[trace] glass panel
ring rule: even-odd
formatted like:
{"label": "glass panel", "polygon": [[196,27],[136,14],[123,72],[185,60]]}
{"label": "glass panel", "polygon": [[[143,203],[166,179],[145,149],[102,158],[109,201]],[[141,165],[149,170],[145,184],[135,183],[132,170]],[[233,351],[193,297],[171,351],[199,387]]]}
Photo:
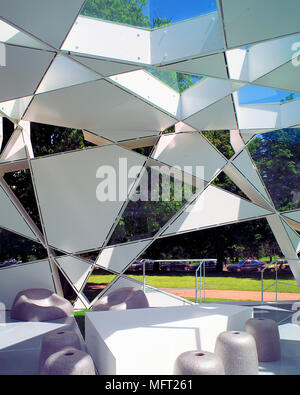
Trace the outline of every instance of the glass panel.
{"label": "glass panel", "polygon": [[69,300],[72,304],[73,306],[77,298],[77,294],[76,293],[72,287],[69,282],[66,278],[62,273],[60,269],[57,267],[59,275],[60,281],[62,288],[63,294],[65,299]]}
{"label": "glass panel", "polygon": [[159,171],[154,167],[148,167],[135,194],[128,204],[116,228],[113,233],[108,245],[112,245],[152,237],[167,223],[196,191],[196,187],[186,184],[180,179],[176,179],[171,175],[165,172]]}
{"label": "glass panel", "polygon": [[85,140],[82,131],[77,129],[73,129],[37,123],[31,122],[31,139],[34,156],[37,157],[59,153],[64,152],[75,150],[83,149],[95,146],[94,144]]}
{"label": "glass panel", "polygon": [[300,98],[300,93],[293,93],[280,90],[250,85],[248,85],[238,90],[239,104],[242,105],[272,103],[283,103]]}
{"label": "glass panel", "polygon": [[170,0],[103,0],[88,0],[81,14],[87,16],[129,25],[152,29],[210,13],[217,10],[216,0],[186,0],[185,2]]}
{"label": "glass panel", "polygon": [[90,303],[103,291],[104,291],[111,282],[115,279],[116,275],[110,272],[98,267],[95,267],[86,284],[82,292]]}
{"label": "glass panel", "polygon": [[2,146],[1,143],[1,138],[0,141],[0,152],[2,152],[13,133],[15,128],[13,123],[9,120],[7,118],[3,117],[3,135]]}
{"label": "glass panel", "polygon": [[243,193],[237,185],[233,183],[233,181],[223,172],[222,172],[212,181],[212,185],[213,185],[229,192],[230,192],[247,200],[249,200],[247,196]]}
{"label": "glass panel", "polygon": [[204,131],[200,132],[218,149],[227,159],[230,159],[235,153],[230,143],[230,131],[229,131],[223,130],[225,131]]}
{"label": "glass panel", "polygon": [[165,70],[161,69],[147,69],[147,72],[151,74],[163,82],[177,92],[181,93],[192,86],[200,81],[203,77],[172,71]]}
{"label": "glass panel", "polygon": [[7,230],[0,228],[0,268],[13,265],[44,259],[48,257],[47,252],[41,244],[32,241]]}
{"label": "glass panel", "polygon": [[[126,273],[131,278],[143,282],[142,259],[148,261],[145,265],[146,271],[145,282],[149,285],[166,290],[171,293],[194,301],[195,295],[195,271],[200,264],[196,260],[205,259],[205,284],[207,301],[215,301],[216,295],[210,295],[215,290],[227,290],[223,296],[222,301],[229,299],[232,294],[229,290],[235,290],[240,287],[241,281],[245,281],[244,290],[253,291],[260,297],[261,283],[261,274],[258,270],[263,263],[278,259],[284,259],[279,247],[266,219],[260,219],[228,225],[162,238],[155,240],[139,258],[134,262]],[[251,261],[256,260],[261,262],[252,262],[251,266],[244,266],[238,274],[235,270],[236,266],[230,267],[243,260],[247,260],[252,257]],[[247,300],[251,299],[248,294],[238,294],[238,300]],[[288,270],[280,273],[282,277],[292,278],[292,274]],[[216,273],[218,268],[216,262],[217,258],[221,264],[222,272]],[[274,282],[274,274],[271,281]],[[266,271],[265,277],[269,276]],[[275,286],[270,290],[274,291]]]}
{"label": "glass panel", "polygon": [[35,224],[36,224],[40,231],[42,231],[42,227],[41,225],[40,218],[36,201],[30,171],[29,169],[25,169],[14,172],[7,173],[4,175],[4,179],[11,189],[24,208]]}
{"label": "glass panel", "polygon": [[258,135],[248,144],[248,149],[262,177],[276,208],[281,211],[292,210],[300,207],[300,127],[293,129],[283,129]]}

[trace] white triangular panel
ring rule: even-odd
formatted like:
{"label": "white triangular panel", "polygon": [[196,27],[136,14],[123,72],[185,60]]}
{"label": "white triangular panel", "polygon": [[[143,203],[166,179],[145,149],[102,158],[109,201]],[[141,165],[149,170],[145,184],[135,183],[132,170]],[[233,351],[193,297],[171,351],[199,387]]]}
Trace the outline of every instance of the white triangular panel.
{"label": "white triangular panel", "polygon": [[294,248],[297,253],[300,251],[300,237],[297,232],[292,229],[285,221],[282,221],[282,222],[290,240]]}
{"label": "white triangular panel", "polygon": [[101,137],[107,138],[108,139],[114,142],[120,142],[125,140],[129,140],[133,139],[142,138],[153,136],[157,136],[160,132],[156,130],[152,131],[148,131],[134,130],[132,131],[128,130],[103,130],[99,129],[101,130],[91,130],[89,131]]}
{"label": "white triangular panel", "polygon": [[0,218],[0,227],[6,228],[12,231],[25,236],[31,239],[37,240],[37,238],[25,221],[17,209],[6,194],[4,190],[0,184],[0,205],[1,209]]}
{"label": "white triangular panel", "polygon": [[[275,237],[280,248],[283,254],[286,259],[293,259],[291,260],[297,259],[297,256],[295,248],[291,241],[291,240],[288,235],[287,231],[279,215],[275,214],[267,217],[267,220]],[[299,274],[300,276],[300,271]],[[298,278],[299,280],[299,275]]]}
{"label": "white triangular panel", "polygon": [[195,75],[206,75],[226,79],[228,78],[225,61],[224,54],[220,53],[221,54],[217,54],[189,60],[168,65],[162,67],[162,69],[166,69],[179,72]]}
{"label": "white triangular panel", "polygon": [[36,40],[32,37],[24,33],[12,26],[8,24],[1,20],[0,21],[0,42],[7,44],[17,45],[22,46],[39,49],[49,50],[49,47],[40,41]]}
{"label": "white triangular panel", "polygon": [[[141,171],[146,158],[132,151],[127,150],[115,145],[108,145],[100,147],[31,160],[34,179],[40,204],[48,242],[52,247],[71,253],[92,250],[102,246],[124,202],[127,198],[127,193],[135,179],[128,179],[126,184],[127,173],[120,175],[122,170],[126,172],[124,161],[130,170],[134,165],[137,172]],[[122,181],[122,194],[118,188],[120,176]],[[120,168],[119,158],[122,158],[124,167]]]}
{"label": "white triangular panel", "polygon": [[245,144],[247,144],[255,134],[251,131],[246,131],[240,130],[240,133],[243,140]]}
{"label": "white triangular panel", "polygon": [[0,157],[0,163],[11,161],[19,160],[23,159],[27,159],[27,156],[25,148],[24,140],[21,128],[17,128],[14,132],[9,141],[6,145]]}
{"label": "white triangular panel", "polygon": [[100,80],[45,93],[35,96],[24,118],[24,119],[35,122],[81,129],[92,130],[108,130],[140,131],[140,132],[152,130],[161,131],[174,124],[177,120],[123,90],[104,80]]}
{"label": "white triangular panel", "polygon": [[267,201],[271,201],[262,182],[248,152],[245,148],[232,162],[232,163],[249,181]]}
{"label": "white triangular panel", "polygon": [[91,268],[91,263],[71,256],[67,256],[63,257],[59,257],[55,258],[58,265],[67,276],[70,280],[75,288],[79,291],[83,285]]}
{"label": "white triangular panel", "polygon": [[53,0],[50,2],[31,0],[1,0],[1,16],[8,21],[21,28],[58,49],[74,22],[81,7],[84,4],[84,0],[64,0],[63,2],[60,0]]}
{"label": "white triangular panel", "polygon": [[300,87],[299,68],[294,65],[292,61],[290,61],[275,70],[260,78],[255,81],[256,84],[268,87],[281,89],[287,91],[296,91],[300,92]]}
{"label": "white triangular panel", "polygon": [[226,97],[195,114],[185,119],[184,123],[185,122],[198,130],[213,130],[236,129],[237,125],[231,96]]}
{"label": "white triangular panel", "polygon": [[0,111],[6,116],[12,119],[17,121],[21,119],[23,116],[33,96],[29,96],[22,98],[8,101],[0,103]]}
{"label": "white triangular panel", "polygon": [[120,74],[139,69],[140,67],[124,63],[114,62],[111,61],[92,58],[80,56],[71,56],[75,59],[84,65],[95,71],[103,76],[108,76]]}
{"label": "white triangular panel", "polygon": [[282,214],[283,216],[288,218],[292,220],[300,223],[300,210],[298,210],[296,211],[284,213]]}
{"label": "white triangular panel", "polygon": [[128,266],[130,262],[138,256],[146,247],[151,241],[147,240],[149,241],[145,241],[112,247],[108,247],[103,250],[96,261],[96,265],[106,268],[119,273]]}
{"label": "white triangular panel", "polygon": [[160,139],[153,154],[153,158],[171,166],[178,167],[182,170],[199,178],[206,181],[210,181],[222,167],[224,167],[227,162],[207,141],[203,136],[198,133],[177,133],[179,134],[163,135]]}
{"label": "white triangular panel", "polygon": [[236,222],[248,219],[253,219],[271,214],[271,212],[266,210],[265,209],[239,197],[221,189],[209,185],[205,190],[170,226],[162,235],[174,234],[182,232],[186,232],[194,229],[198,229],[216,226],[229,223]]}
{"label": "white triangular panel", "polygon": [[1,88],[0,93],[0,101],[5,101],[31,95],[35,92],[43,76],[50,64],[54,56],[52,52],[16,46],[5,45],[5,65],[0,68],[0,84]]}
{"label": "white triangular panel", "polygon": [[36,92],[37,94],[78,84],[96,80],[102,77],[81,65],[77,62],[66,56],[62,55],[57,55],[44,77]]}

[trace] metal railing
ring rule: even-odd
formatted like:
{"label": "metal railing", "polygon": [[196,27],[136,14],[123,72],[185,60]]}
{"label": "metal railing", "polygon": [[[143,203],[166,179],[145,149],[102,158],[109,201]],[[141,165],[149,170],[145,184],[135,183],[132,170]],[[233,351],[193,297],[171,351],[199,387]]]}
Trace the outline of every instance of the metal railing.
{"label": "metal railing", "polygon": [[275,281],[265,288],[264,287],[263,283],[264,279],[264,271],[274,264],[270,263],[264,266],[261,271],[261,302],[263,305],[264,301],[264,291],[265,291],[275,285],[275,300],[277,303],[278,299],[278,284],[280,284],[292,286],[299,288],[299,286],[297,285],[287,283],[279,281],[278,280],[278,269],[275,263]]}
{"label": "metal railing", "polygon": [[[160,260],[142,259],[141,262],[143,266],[143,287],[145,292],[146,282],[146,263],[179,262],[191,262],[195,263],[200,262],[195,272],[195,303],[202,303],[202,298],[205,302],[205,290],[208,288],[216,288],[216,287],[207,283],[206,284],[205,265],[208,261],[217,261],[214,259],[168,259]],[[199,292],[199,298],[197,297]]]}

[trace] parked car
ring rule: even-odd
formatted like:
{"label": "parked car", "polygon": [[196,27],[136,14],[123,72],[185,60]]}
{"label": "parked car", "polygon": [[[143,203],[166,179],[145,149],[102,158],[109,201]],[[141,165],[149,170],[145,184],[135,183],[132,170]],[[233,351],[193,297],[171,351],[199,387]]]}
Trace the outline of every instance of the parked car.
{"label": "parked car", "polygon": [[268,264],[267,265],[266,271],[272,271],[270,272],[281,270],[286,270],[286,271],[290,270],[288,263],[288,261],[284,259],[278,259],[274,260]]}
{"label": "parked car", "polygon": [[19,260],[17,260],[13,258],[14,259],[7,260],[2,263],[0,263],[0,268],[3,267],[5,267],[18,264],[22,264],[23,262]]}
{"label": "parked car", "polygon": [[175,261],[173,262],[169,262],[161,263],[160,268],[161,271],[174,272],[188,272],[189,270],[189,264],[184,261],[179,261],[181,262]]}
{"label": "parked car", "polygon": [[[204,264],[205,266],[205,271],[216,271],[217,259],[208,259],[203,262],[205,263],[202,263],[202,269],[204,269]],[[196,262],[194,263],[190,263],[189,266],[189,271],[196,271],[198,268],[200,264],[200,262]]]}
{"label": "parked car", "polygon": [[229,265],[227,266],[227,270],[230,272],[251,271],[260,271],[266,264],[266,262],[252,259],[248,259],[246,260],[242,260],[235,264]]}
{"label": "parked car", "polygon": [[137,260],[135,261],[129,266],[127,270],[131,272],[142,272],[143,270],[143,266],[142,262],[141,262]]}

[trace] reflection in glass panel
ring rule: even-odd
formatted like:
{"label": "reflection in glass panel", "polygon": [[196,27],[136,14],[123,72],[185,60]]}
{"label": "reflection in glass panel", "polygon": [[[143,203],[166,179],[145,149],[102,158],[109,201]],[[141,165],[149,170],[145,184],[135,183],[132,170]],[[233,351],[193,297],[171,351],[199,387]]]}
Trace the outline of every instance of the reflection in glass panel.
{"label": "reflection in glass panel", "polygon": [[230,131],[225,130],[221,130],[219,131],[203,131],[201,132],[218,150],[228,159],[230,159],[235,153],[231,145],[230,140]]}
{"label": "reflection in glass panel", "polygon": [[203,77],[172,71],[160,69],[147,69],[147,72],[151,74],[163,82],[177,92],[181,93],[192,86],[200,81]]}
{"label": "reflection in glass panel", "polygon": [[169,167],[165,166],[164,170],[160,170],[154,167],[148,167],[139,185],[127,206],[116,228],[113,233],[108,245],[112,245],[152,237],[170,220],[197,191],[197,187],[201,188],[201,186],[194,186],[184,183],[184,176],[182,179],[173,177],[172,173],[168,173]]}
{"label": "reflection in glass panel", "polygon": [[47,252],[41,244],[32,241],[28,239],[7,230],[0,228],[0,268],[19,264],[43,259],[48,258]]}
{"label": "reflection in glass panel", "polygon": [[248,145],[248,149],[259,171],[273,201],[277,209],[281,211],[296,209],[300,207],[300,129],[283,129],[258,135]]}
{"label": "reflection in glass panel", "polygon": [[98,267],[95,267],[87,282],[84,287],[83,291],[82,291],[85,296],[90,303],[115,279],[116,275],[110,272]]}
{"label": "reflection in glass panel", "polygon": [[170,0],[98,0],[87,0],[81,14],[83,15],[110,21],[150,29],[156,28],[209,13],[217,10],[216,0],[186,0],[185,2]]}
{"label": "reflection in glass panel", "polygon": [[288,92],[280,90],[251,85],[248,85],[238,90],[239,104],[242,105],[258,104],[271,103],[285,103],[300,98],[300,94],[296,93]]}

